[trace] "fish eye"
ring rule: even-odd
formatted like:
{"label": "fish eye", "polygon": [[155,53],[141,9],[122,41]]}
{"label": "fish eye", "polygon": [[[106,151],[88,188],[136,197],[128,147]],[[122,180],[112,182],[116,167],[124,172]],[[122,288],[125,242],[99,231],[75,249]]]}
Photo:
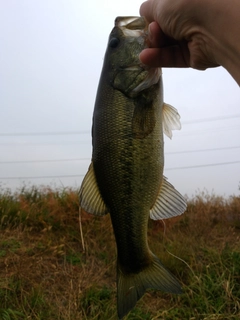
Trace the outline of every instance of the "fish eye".
{"label": "fish eye", "polygon": [[116,48],[118,45],[120,41],[118,38],[112,38],[109,42],[109,46],[112,48]]}

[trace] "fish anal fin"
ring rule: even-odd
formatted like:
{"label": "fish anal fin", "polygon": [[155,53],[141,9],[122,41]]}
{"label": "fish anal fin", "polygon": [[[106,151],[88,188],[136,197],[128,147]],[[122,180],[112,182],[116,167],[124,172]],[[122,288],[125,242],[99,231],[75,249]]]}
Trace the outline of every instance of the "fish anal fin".
{"label": "fish anal fin", "polygon": [[172,136],[172,130],[180,130],[181,128],[180,116],[177,110],[172,106],[168,104],[164,103],[163,108],[163,121],[162,119],[163,130],[164,134],[168,136],[171,140]]}
{"label": "fish anal fin", "polygon": [[79,194],[80,207],[86,211],[86,212],[97,215],[104,215],[108,213],[108,210],[101,196],[97,183],[94,171],[93,164],[91,163],[89,167],[88,171],[84,178],[80,189]]}
{"label": "fish anal fin", "polygon": [[156,256],[152,254],[152,260],[151,264],[138,273],[123,274],[118,263],[117,270],[118,270],[117,293],[117,300],[118,318],[121,319],[130,311],[133,309],[137,302],[144,294],[147,289],[153,289],[160,290],[166,292],[178,294],[182,293],[181,287],[179,283],[170,272],[166,270],[160,261]]}
{"label": "fish anal fin", "polygon": [[174,186],[169,183],[165,177],[163,177],[163,179],[159,194],[153,207],[150,211],[150,218],[154,220],[166,219],[169,218],[180,215],[186,210],[187,206],[186,202],[184,198],[174,187]]}

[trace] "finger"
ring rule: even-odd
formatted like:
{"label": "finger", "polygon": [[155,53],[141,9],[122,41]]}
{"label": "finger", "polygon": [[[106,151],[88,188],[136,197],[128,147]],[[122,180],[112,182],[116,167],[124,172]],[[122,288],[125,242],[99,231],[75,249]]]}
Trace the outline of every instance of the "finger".
{"label": "finger", "polygon": [[164,33],[156,21],[153,22],[149,24],[149,34],[150,46],[153,47],[157,48],[164,47],[177,44],[179,42],[172,38],[171,38]]}
{"label": "finger", "polygon": [[152,0],[148,0],[148,1],[142,3],[142,5],[140,7],[140,15],[145,17],[149,22],[151,22],[155,20],[154,18],[153,11],[154,13],[153,6],[153,2]]}
{"label": "finger", "polygon": [[145,49],[140,53],[139,57],[142,63],[146,65],[148,65],[152,67],[174,67],[178,68],[189,67],[189,60],[190,58],[189,53],[185,47],[184,51],[185,49],[187,51],[183,52],[183,49],[178,45],[173,46],[161,48],[151,48]]}
{"label": "finger", "polygon": [[159,47],[164,46],[165,41],[164,39],[164,35],[160,27],[157,22],[153,22],[149,24],[148,33],[149,31],[149,38],[151,47]]}

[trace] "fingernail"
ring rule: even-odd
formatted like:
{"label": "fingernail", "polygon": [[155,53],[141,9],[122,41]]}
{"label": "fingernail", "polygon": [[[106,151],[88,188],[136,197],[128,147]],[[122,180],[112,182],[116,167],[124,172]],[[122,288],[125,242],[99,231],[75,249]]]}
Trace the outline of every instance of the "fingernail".
{"label": "fingernail", "polygon": [[150,42],[154,39],[153,38],[151,30],[151,24],[149,24],[148,29],[148,38]]}

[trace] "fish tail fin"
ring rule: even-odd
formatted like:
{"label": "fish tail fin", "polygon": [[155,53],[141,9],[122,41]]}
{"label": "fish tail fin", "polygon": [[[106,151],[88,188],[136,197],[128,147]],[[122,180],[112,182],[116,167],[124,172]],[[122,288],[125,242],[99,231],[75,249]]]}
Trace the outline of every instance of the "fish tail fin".
{"label": "fish tail fin", "polygon": [[138,273],[123,274],[118,263],[117,270],[118,277],[117,282],[117,302],[118,316],[120,320],[134,307],[137,302],[144,294],[146,290],[150,288],[160,290],[166,292],[178,294],[182,293],[181,287],[179,283],[169,271],[167,271],[158,258],[153,254],[153,259],[151,264]]}

